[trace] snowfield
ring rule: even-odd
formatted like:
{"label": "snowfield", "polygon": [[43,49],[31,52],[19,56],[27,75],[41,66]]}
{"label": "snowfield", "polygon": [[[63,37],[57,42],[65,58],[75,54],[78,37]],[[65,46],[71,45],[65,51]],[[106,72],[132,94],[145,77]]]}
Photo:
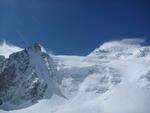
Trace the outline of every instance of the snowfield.
{"label": "snowfield", "polygon": [[[57,55],[53,55],[49,54],[44,51],[40,50],[38,45],[27,48],[28,58],[21,48],[13,46],[9,46],[8,44],[1,44],[0,49],[0,55],[2,55],[6,58],[11,54],[15,52],[22,54],[26,57],[26,62],[29,61],[29,63],[23,65],[27,65],[27,69],[23,71],[23,74],[19,69],[18,64],[20,60],[13,59],[10,57],[11,63],[15,65],[18,70],[16,72],[17,79],[20,81],[24,80],[28,87],[21,90],[24,85],[21,87],[15,86],[9,89],[5,94],[9,96],[7,93],[12,93],[11,98],[7,98],[7,96],[2,97],[0,96],[0,100],[4,100],[3,104],[0,107],[0,113],[150,113],[150,46],[146,45],[144,47],[144,40],[140,39],[123,39],[125,40],[107,42],[102,45],[86,56],[75,56]],[[17,92],[21,91],[26,93],[29,95],[23,94],[19,95],[19,93],[17,98],[13,93],[17,91]],[[36,87],[36,92],[34,96],[32,95],[31,91],[35,90],[34,84],[38,82],[38,87]],[[0,68],[0,73],[4,73],[5,67]],[[22,73],[23,79],[19,79],[20,73]],[[5,74],[0,74],[0,81],[1,83],[1,77]],[[0,60],[0,66],[2,61],[3,64],[3,60]],[[0,84],[0,90],[3,85]],[[22,84],[22,81],[17,83]],[[10,65],[8,68],[12,67]],[[33,74],[35,72],[36,76]]]}

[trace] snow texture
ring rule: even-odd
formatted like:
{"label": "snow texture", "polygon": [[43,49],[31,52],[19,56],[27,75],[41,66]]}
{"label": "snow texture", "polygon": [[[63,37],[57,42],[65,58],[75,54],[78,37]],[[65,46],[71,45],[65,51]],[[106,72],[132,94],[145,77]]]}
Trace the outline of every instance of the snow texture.
{"label": "snow texture", "polygon": [[[1,100],[6,100],[4,103],[0,102],[0,113],[150,113],[150,65],[150,46],[146,45],[144,47],[144,40],[140,39],[123,39],[125,40],[107,42],[103,44],[98,48],[97,48],[87,56],[77,56],[55,55],[48,54],[44,49],[44,48],[37,44],[23,50],[23,51],[19,49],[5,53],[5,50],[15,48],[4,43],[0,51],[0,72],[0,88],[3,92],[2,87],[8,87],[5,98],[0,97]],[[26,76],[31,80],[26,79],[22,79],[30,86],[25,89],[19,88],[15,86],[15,88],[6,82],[7,85],[2,84],[1,78],[7,80],[11,79],[15,81],[21,76]],[[18,73],[23,72],[16,69],[23,69],[27,66],[21,64],[26,62],[24,61],[28,62],[28,66],[24,74],[15,74],[18,77],[11,78],[11,75],[14,75],[13,72]],[[34,90],[34,84],[38,82],[39,84],[36,89],[36,94],[31,99],[30,90]],[[19,98],[21,94],[15,92],[26,91],[28,95],[24,94],[28,99],[24,98],[20,99]],[[12,97],[14,92],[16,93],[17,97],[12,99],[8,98],[11,93]],[[31,76],[33,72],[37,75],[31,79]],[[15,65],[15,70],[12,66],[13,63]],[[6,64],[8,60],[11,63]],[[40,93],[44,94],[41,96],[39,96]],[[28,54],[23,53],[27,51]],[[44,51],[40,50],[43,48]],[[20,82],[23,81],[19,79]],[[12,74],[7,73],[11,72]],[[7,76],[8,78],[3,77]],[[32,70],[31,72],[28,70]],[[22,53],[24,56],[23,58]],[[37,100],[33,101],[30,100]]]}

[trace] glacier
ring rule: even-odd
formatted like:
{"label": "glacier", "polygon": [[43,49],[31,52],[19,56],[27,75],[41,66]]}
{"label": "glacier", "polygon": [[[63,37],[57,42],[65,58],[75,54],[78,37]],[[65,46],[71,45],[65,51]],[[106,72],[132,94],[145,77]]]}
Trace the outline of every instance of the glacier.
{"label": "glacier", "polygon": [[31,46],[26,48],[22,48],[7,44],[6,42],[0,44],[0,113],[46,113],[150,113],[150,65],[150,46],[144,44],[144,40],[140,39],[124,39],[122,40],[106,42],[99,47],[94,50],[86,56],[62,55],[56,55],[48,53],[41,45],[36,43]]}

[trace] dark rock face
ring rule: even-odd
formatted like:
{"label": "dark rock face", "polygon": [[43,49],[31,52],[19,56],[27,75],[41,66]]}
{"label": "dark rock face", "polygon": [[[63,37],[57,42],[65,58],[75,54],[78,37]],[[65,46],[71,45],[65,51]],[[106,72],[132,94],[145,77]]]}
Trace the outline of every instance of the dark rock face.
{"label": "dark rock face", "polygon": [[41,47],[40,44],[36,43],[35,43],[30,47],[26,49],[29,50],[36,52],[41,51]]}
{"label": "dark rock face", "polygon": [[0,75],[0,99],[1,101],[5,101],[8,99],[6,98],[11,98],[10,94],[9,96],[7,95],[10,88],[16,85],[16,83],[14,79],[16,78],[16,73],[15,75],[16,68],[13,66],[10,67],[5,69]]}
{"label": "dark rock face", "polygon": [[18,68],[17,69],[23,72],[25,72],[28,67],[30,62],[29,61],[29,55],[27,51],[25,50],[22,51],[11,55],[10,56],[8,60],[8,65],[14,65]]}
{"label": "dark rock face", "polygon": [[[51,58],[48,54],[41,52],[41,48],[38,44],[34,44],[32,47],[25,49],[24,50],[10,55],[8,59],[6,59],[2,56],[0,56],[0,107],[1,109],[1,105],[8,103],[11,105],[16,105],[14,106],[20,105],[26,103],[26,102],[31,103],[35,102],[44,97],[44,95],[48,87],[47,81],[39,77],[39,73],[37,71],[36,73],[35,66],[31,62],[30,55],[31,51],[33,54],[37,54],[41,57],[38,57],[46,63],[44,64],[46,69],[49,74],[48,76],[50,77],[54,75],[52,70],[54,70],[53,62],[48,62],[53,60]],[[11,109],[12,108],[8,106],[7,110]],[[45,75],[40,75],[43,76],[47,76]]]}
{"label": "dark rock face", "polygon": [[0,74],[2,72],[5,64],[5,57],[4,56],[0,56]]}

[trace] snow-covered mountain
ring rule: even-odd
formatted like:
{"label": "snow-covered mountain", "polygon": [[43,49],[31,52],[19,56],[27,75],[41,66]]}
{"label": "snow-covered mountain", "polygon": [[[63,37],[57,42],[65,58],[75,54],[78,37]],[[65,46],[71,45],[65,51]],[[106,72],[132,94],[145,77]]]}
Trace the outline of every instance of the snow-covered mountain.
{"label": "snow-covered mountain", "polygon": [[[0,54],[0,113],[10,113],[25,113],[29,112],[32,113],[73,113],[150,113],[150,65],[150,46],[143,46],[143,40],[139,39],[126,39],[124,40],[107,42],[102,45],[86,56],[77,56],[55,55],[50,54],[43,50],[43,47],[38,44],[34,44],[30,47],[24,49],[12,46],[7,45],[6,43],[1,45]],[[5,48],[6,46],[8,51],[14,50],[12,52],[5,54]]]}
{"label": "snow-covered mountain", "polygon": [[21,51],[11,54],[8,59],[7,57],[5,60],[4,56],[1,56],[1,66],[0,71],[1,69],[0,78],[0,90],[1,88],[0,95],[0,101],[1,105],[0,107],[7,110],[12,109],[17,109],[21,107],[26,107],[40,99],[45,98],[50,98],[53,93],[59,94],[59,90],[57,90],[57,88],[56,84],[53,79],[53,76],[55,76],[56,70],[56,66],[51,57],[47,54],[41,51],[41,49],[40,45],[36,44],[34,44],[34,45]]}

